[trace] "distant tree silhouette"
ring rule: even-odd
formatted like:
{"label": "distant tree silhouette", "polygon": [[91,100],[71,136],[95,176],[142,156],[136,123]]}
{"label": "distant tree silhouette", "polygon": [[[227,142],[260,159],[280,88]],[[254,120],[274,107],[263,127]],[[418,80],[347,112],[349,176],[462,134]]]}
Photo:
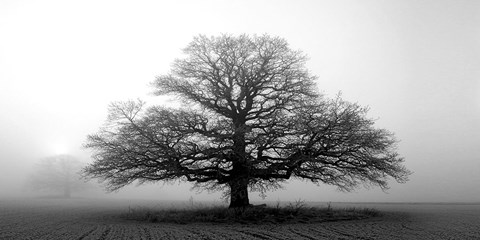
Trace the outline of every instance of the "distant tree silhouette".
{"label": "distant tree silhouette", "polygon": [[85,165],[77,159],[70,155],[62,154],[60,155],[50,156],[39,161],[35,166],[32,173],[29,177],[28,182],[29,187],[34,190],[46,190],[61,193],[63,197],[70,198],[72,192],[86,189],[90,185],[81,179],[80,172]]}
{"label": "distant tree silhouette", "polygon": [[92,149],[95,161],[84,170],[87,175],[106,181],[109,190],[116,190],[137,180],[141,183],[145,182],[182,180],[194,182],[195,186],[209,190],[222,190],[230,199],[230,207],[244,207],[249,205],[248,190],[264,193],[268,190],[276,189],[289,178],[306,179],[318,184],[323,183],[337,186],[343,190],[350,190],[362,183],[376,185],[384,189],[388,187],[387,181],[389,176],[400,182],[406,182],[409,172],[402,164],[403,160],[395,150],[396,139],[388,130],[374,128],[374,120],[367,118],[367,108],[342,100],[340,96],[333,99],[327,99],[317,92],[314,78],[305,67],[306,57],[302,52],[291,50],[284,39],[267,35],[250,37],[246,35],[237,36],[223,35],[218,37],[197,36],[184,50],[185,57],[175,61],[169,74],[158,77],[153,84],[157,95],[175,95],[187,105],[182,109],[174,109],[158,106],[146,107],[142,100],[111,103],[107,124],[96,134],[88,136],[86,147]]}

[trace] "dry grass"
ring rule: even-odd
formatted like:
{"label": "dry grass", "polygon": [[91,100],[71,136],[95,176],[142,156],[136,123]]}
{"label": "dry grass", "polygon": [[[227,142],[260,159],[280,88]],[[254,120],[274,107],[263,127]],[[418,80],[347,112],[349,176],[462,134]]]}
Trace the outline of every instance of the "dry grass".
{"label": "dry grass", "polygon": [[357,208],[353,207],[345,208],[332,208],[330,204],[325,207],[310,207],[303,201],[299,200],[281,207],[280,202],[273,206],[268,206],[265,204],[236,209],[230,209],[224,206],[218,206],[192,205],[182,208],[156,209],[145,207],[129,207],[127,211],[120,216],[124,219],[153,222],[176,223],[182,224],[193,223],[231,223],[254,224],[304,223],[315,223],[331,221],[356,220],[379,216],[380,212],[371,208]]}

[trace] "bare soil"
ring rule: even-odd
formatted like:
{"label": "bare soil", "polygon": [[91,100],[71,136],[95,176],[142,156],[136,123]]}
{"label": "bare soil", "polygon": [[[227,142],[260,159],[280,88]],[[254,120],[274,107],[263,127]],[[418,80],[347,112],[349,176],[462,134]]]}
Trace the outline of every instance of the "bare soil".
{"label": "bare soil", "polygon": [[0,201],[0,239],[182,239],[480,239],[480,204],[401,204],[331,203],[332,207],[339,208],[357,207],[362,208],[373,208],[381,211],[383,215],[367,219],[318,223],[270,224],[229,224],[197,223],[185,224],[141,222],[123,219],[119,216],[131,207],[145,206],[172,207],[175,203],[166,203],[120,200],[63,199],[9,199]]}

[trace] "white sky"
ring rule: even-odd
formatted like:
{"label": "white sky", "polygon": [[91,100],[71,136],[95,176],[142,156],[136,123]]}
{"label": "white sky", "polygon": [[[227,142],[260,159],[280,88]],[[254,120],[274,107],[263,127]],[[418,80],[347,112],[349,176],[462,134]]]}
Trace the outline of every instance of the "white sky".
{"label": "white sky", "polygon": [[[172,1],[42,1],[0,0],[0,194],[15,190],[14,179],[32,163],[40,158],[60,152],[67,152],[88,160],[88,155],[81,148],[88,134],[96,132],[106,118],[107,106],[111,101],[141,98],[150,102],[162,102],[149,94],[152,90],[148,85],[157,76],[167,72],[173,59],[181,56],[181,51],[197,34],[216,35],[220,33],[270,34],[285,38],[294,49],[301,49],[311,57],[307,67],[317,76],[319,89],[330,97],[342,90],[344,99],[370,106],[370,116],[378,119],[377,126],[393,131],[400,140],[399,151],[406,160],[405,165],[414,172],[407,184],[392,183],[388,195],[377,189],[361,189],[353,193],[340,193],[329,187],[297,182],[287,185],[287,189],[268,194],[267,200],[292,200],[300,198],[315,201],[480,201],[480,1],[443,0],[361,1],[252,1]],[[197,195],[188,192],[188,186],[149,187],[127,188],[116,195],[166,198],[207,198],[207,194]]]}

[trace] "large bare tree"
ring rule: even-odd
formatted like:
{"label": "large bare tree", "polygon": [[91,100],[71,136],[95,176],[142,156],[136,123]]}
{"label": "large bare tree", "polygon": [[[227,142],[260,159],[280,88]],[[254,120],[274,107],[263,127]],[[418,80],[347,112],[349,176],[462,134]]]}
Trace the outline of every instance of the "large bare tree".
{"label": "large bare tree", "polygon": [[268,36],[240,36],[222,35],[218,37],[197,36],[184,50],[185,56],[175,61],[169,74],[159,76],[153,84],[157,95],[175,95],[184,103],[183,108],[175,109],[157,106],[146,107],[142,101],[112,102],[109,111],[108,123],[96,134],[88,136],[86,147],[94,150],[94,162],[85,169],[86,175],[107,181],[109,190],[118,189],[137,180],[142,182],[185,180],[209,190],[223,190],[230,198],[230,207],[244,207],[249,205],[248,191],[265,191],[278,188],[285,180],[293,178],[306,179],[318,184],[324,183],[338,186],[341,190],[350,190],[363,183],[388,188],[388,176],[399,182],[406,182],[409,172],[402,164],[403,160],[396,151],[394,135],[387,130],[375,128],[374,121],[367,117],[367,108],[343,100],[339,97],[329,100],[317,92],[314,78],[305,67],[306,57],[302,52],[292,50],[284,39]]}

